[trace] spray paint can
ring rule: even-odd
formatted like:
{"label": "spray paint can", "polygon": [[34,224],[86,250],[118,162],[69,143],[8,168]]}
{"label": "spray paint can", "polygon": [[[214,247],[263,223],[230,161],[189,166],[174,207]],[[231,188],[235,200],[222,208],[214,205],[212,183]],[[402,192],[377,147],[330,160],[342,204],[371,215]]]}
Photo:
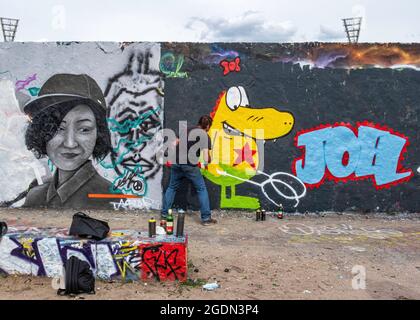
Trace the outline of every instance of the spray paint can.
{"label": "spray paint can", "polygon": [[283,219],[284,214],[284,210],[282,204],[280,204],[277,214],[277,218],[279,219]]}
{"label": "spray paint can", "polygon": [[261,211],[262,210],[258,209],[256,211],[256,221],[260,221],[261,219]]}
{"label": "spray paint can", "polygon": [[148,225],[149,233],[149,237],[153,237],[156,236],[156,221],[153,216],[150,220],[149,218]]}
{"label": "spray paint can", "polygon": [[160,225],[165,231],[166,233],[166,219],[161,219],[160,221]]}
{"label": "spray paint can", "polygon": [[182,237],[184,233],[184,227],[185,217],[185,213],[181,212],[179,214],[178,212],[177,223],[176,236],[178,237]]}
{"label": "spray paint can", "polygon": [[263,208],[261,211],[261,221],[265,221],[266,219],[266,212]]}
{"label": "spray paint can", "polygon": [[168,235],[172,235],[173,234],[174,224],[174,219],[172,213],[172,209],[169,209],[168,211],[168,215],[166,221],[166,231]]}

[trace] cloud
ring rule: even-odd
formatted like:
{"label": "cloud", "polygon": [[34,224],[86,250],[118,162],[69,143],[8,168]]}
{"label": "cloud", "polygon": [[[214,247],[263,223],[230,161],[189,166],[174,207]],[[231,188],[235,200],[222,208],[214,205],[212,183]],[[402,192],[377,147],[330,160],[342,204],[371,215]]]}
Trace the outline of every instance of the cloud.
{"label": "cloud", "polygon": [[324,25],[320,25],[320,32],[318,36],[318,39],[322,41],[333,41],[342,40],[346,38],[346,35],[344,29],[339,31],[325,26]]}
{"label": "cloud", "polygon": [[280,42],[291,41],[297,30],[290,21],[280,22],[275,22],[267,21],[258,11],[247,11],[241,15],[230,19],[213,17],[209,18],[193,17],[189,19],[185,27],[191,30],[198,32],[199,41],[233,41],[238,42],[242,41],[247,42]]}

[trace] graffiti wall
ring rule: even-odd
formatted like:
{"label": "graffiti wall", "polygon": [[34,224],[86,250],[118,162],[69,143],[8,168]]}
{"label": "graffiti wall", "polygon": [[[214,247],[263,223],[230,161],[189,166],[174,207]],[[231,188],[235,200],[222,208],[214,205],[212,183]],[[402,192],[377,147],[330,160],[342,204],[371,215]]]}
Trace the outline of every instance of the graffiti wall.
{"label": "graffiti wall", "polygon": [[[210,114],[213,119],[210,135],[213,144],[212,161],[204,172],[213,207],[254,209],[260,206],[273,211],[281,204],[290,212],[323,211],[390,212],[418,212],[420,208],[419,158],[420,64],[420,44],[361,44],[357,45],[312,43],[300,44],[224,43],[211,44],[164,43],[161,54],[172,57],[170,68],[165,64],[165,70],[173,72],[167,75],[165,85],[165,99],[171,103],[166,106],[165,126],[176,128],[178,119],[190,119],[193,126],[201,114]],[[194,189],[186,183],[183,193],[177,195],[176,202],[181,208],[198,206]]]}
{"label": "graffiti wall", "polygon": [[114,230],[111,236],[101,241],[81,240],[68,235],[68,229],[50,228],[44,229],[21,227],[10,227],[7,235],[3,237],[0,243],[0,273],[9,274],[31,274],[36,276],[61,277],[63,265],[72,255],[89,263],[91,269],[97,278],[108,280],[119,280],[126,281],[144,279],[155,279],[160,281],[173,280],[185,281],[187,276],[187,237],[181,237],[160,235],[152,239],[145,234],[129,230]]}
{"label": "graffiti wall", "polygon": [[163,108],[164,80],[159,70],[160,56],[160,44],[152,43],[121,44],[113,43],[59,43],[37,44],[16,43],[1,45],[0,79],[0,138],[1,184],[5,187],[0,199],[5,206],[64,208],[97,208],[106,209],[145,208],[160,209],[162,193],[161,185],[162,171],[158,156],[160,142],[154,138],[163,125]]}
{"label": "graffiti wall", "polygon": [[[355,45],[328,43],[279,44],[267,43],[1,43],[0,51],[0,182],[6,187],[0,196],[3,206],[108,208],[118,210],[145,208],[160,209],[163,194],[168,183],[170,169],[163,166],[163,141],[159,132],[165,128],[179,132],[181,120],[193,127],[201,115],[210,115],[213,121],[209,134],[212,143],[211,162],[201,169],[208,188],[212,209],[255,209],[261,206],[273,211],[281,205],[289,212],[322,211],[389,212],[419,212],[420,164],[418,117],[420,106],[420,44],[361,44]],[[174,207],[198,209],[195,189],[186,181],[176,196]]]}

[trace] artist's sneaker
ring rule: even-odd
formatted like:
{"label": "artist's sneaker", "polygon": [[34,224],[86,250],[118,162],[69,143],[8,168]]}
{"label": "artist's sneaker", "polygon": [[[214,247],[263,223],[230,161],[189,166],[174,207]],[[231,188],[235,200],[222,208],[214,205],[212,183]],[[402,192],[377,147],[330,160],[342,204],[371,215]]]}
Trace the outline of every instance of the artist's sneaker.
{"label": "artist's sneaker", "polygon": [[203,221],[200,223],[204,226],[208,226],[214,224],[218,223],[217,222],[217,220],[213,218],[209,218],[211,219]]}

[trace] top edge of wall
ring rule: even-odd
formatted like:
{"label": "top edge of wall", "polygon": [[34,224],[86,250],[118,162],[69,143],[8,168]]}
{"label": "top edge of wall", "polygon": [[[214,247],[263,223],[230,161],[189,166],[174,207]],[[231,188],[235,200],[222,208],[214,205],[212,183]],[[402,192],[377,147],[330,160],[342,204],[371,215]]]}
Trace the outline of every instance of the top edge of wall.
{"label": "top edge of wall", "polygon": [[28,43],[35,44],[45,44],[43,43],[51,44],[55,43],[59,45],[73,44],[94,43],[116,43],[120,44],[143,43],[149,43],[170,44],[174,43],[183,44],[239,44],[245,43],[248,44],[263,44],[268,45],[272,44],[289,45],[315,44],[326,45],[345,45],[349,46],[366,45],[419,45],[420,42],[361,42],[357,43],[339,42],[305,41],[307,42],[257,42],[237,41],[233,42],[227,41],[203,42],[197,41],[92,41],[78,41],[74,40],[72,41],[42,41],[44,42],[36,41],[26,41],[0,42],[0,44],[11,44],[15,43],[22,44]]}

